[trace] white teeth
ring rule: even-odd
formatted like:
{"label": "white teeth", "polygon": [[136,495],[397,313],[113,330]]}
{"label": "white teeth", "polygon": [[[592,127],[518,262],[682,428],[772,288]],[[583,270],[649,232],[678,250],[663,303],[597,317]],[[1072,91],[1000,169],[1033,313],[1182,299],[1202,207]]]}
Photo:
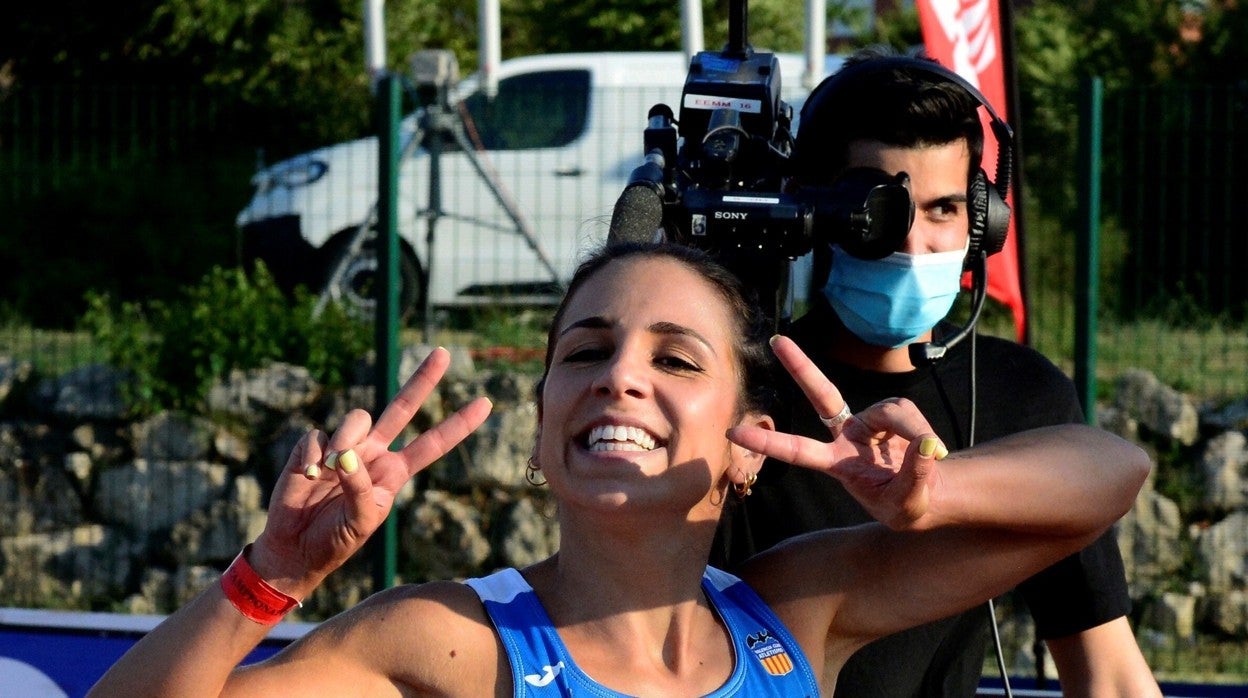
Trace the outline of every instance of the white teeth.
{"label": "white teeth", "polygon": [[592,428],[588,438],[588,446],[590,451],[648,451],[655,449],[655,439],[642,428],[619,425],[603,425]]}

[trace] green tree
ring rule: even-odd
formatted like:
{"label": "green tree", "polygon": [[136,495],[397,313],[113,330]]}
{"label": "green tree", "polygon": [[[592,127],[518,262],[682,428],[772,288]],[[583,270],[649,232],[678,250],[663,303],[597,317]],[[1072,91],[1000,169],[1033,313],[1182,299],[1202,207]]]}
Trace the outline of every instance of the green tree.
{"label": "green tree", "polygon": [[[1057,268],[1057,255],[1065,255],[1077,225],[1077,130],[1079,126],[1079,89],[1083,77],[1101,77],[1108,95],[1125,88],[1187,84],[1225,84],[1241,75],[1248,48],[1248,6],[1234,0],[1189,1],[1185,0],[1087,0],[1075,3],[1044,0],[1031,3],[1017,14],[1016,28],[1020,129],[1028,209],[1028,252],[1033,268]],[[1117,265],[1132,258],[1130,238],[1139,228],[1129,221],[1108,220],[1102,235],[1103,291],[1108,299],[1120,287],[1117,277],[1134,273]],[[1183,105],[1174,104],[1170,111],[1150,113],[1149,120],[1181,119]],[[1054,292],[1067,292],[1059,275],[1048,274],[1032,279],[1054,285]],[[1132,170],[1132,164],[1117,163],[1138,180],[1151,173]],[[1149,288],[1164,288],[1164,294],[1173,294],[1175,286],[1163,287],[1160,280],[1149,280]],[[1106,136],[1131,139],[1133,135],[1115,132]],[[1171,188],[1181,198],[1182,188]]]}
{"label": "green tree", "polygon": [[[158,5],[145,31],[141,56],[144,61],[185,63],[206,86],[229,92],[257,110],[258,117],[271,127],[258,129],[264,145],[280,155],[311,145],[356,136],[366,131],[371,123],[368,79],[364,67],[361,3],[356,0],[325,0],[297,3],[279,3],[266,0],[169,0]],[[442,16],[442,12],[429,3],[430,18]],[[403,9],[409,4],[389,3]],[[411,27],[395,27],[396,33]]]}
{"label": "green tree", "polygon": [[1108,88],[1126,84],[1156,84],[1173,78],[1173,53],[1179,44],[1179,28],[1183,18],[1181,0],[1091,0],[1075,3],[1053,0],[1040,0],[1019,11],[1016,20],[1016,61],[1024,168],[1029,188],[1036,197],[1043,215],[1053,216],[1069,228],[1076,210],[1075,150],[1077,143],[1079,81],[1086,76],[1101,76]]}
{"label": "green tree", "polygon": [[848,17],[844,20],[848,27],[862,27],[858,34],[858,38],[853,44],[854,48],[870,45],[887,45],[904,52],[923,43],[920,24],[917,9],[912,5],[904,7],[898,7],[872,20],[866,13],[853,13],[846,10]]}
{"label": "green tree", "polygon": [[[73,81],[123,81],[202,86],[239,100],[250,114],[238,131],[239,138],[266,149],[270,159],[370,132],[372,102],[364,69],[362,12],[360,0],[307,0],[296,3],[267,0],[135,0],[121,4],[68,0],[54,0],[29,7],[15,22],[0,26],[0,90],[5,75],[20,82]],[[599,0],[593,3],[558,3],[547,0],[501,0],[503,57],[555,52],[615,50],[678,50],[681,45],[679,5],[671,0]],[[409,0],[384,3],[388,67],[405,73],[407,56],[418,49],[441,48],[453,50],[464,74],[477,69],[477,3],[470,0]],[[763,51],[801,51],[804,40],[804,12],[787,0],[754,0],[749,4],[748,41]],[[705,44],[711,51],[723,46],[728,37],[728,0],[703,0]],[[862,19],[832,2],[828,18],[860,26]]]}
{"label": "green tree", "polygon": [[1180,40],[1178,47],[1182,54],[1182,72],[1175,76],[1199,82],[1207,81],[1216,76],[1230,76],[1234,79],[1244,79],[1243,66],[1248,63],[1248,4],[1239,0],[1210,0],[1200,4],[1204,7],[1202,12],[1189,17],[1180,35],[1186,34],[1188,38]]}

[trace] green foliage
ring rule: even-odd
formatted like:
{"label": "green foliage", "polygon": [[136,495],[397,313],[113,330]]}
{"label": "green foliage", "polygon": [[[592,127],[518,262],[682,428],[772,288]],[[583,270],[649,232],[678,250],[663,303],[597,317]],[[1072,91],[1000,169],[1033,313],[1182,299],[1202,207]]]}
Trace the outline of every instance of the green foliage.
{"label": "green foliage", "polygon": [[[32,8],[31,15],[11,24],[0,23],[0,66],[12,56],[11,70],[19,81],[138,79],[163,84],[194,84],[238,98],[253,116],[240,126],[238,136],[253,147],[264,147],[270,160],[315,146],[361,136],[371,131],[373,107],[364,61],[363,15],[359,0],[320,0],[296,3],[276,3],[265,0],[134,0],[120,9],[109,3],[76,2],[73,10]],[[663,0],[603,0],[593,3],[560,3],[547,0],[503,0],[501,7],[503,57],[570,51],[677,50],[681,47],[679,5]],[[385,3],[386,61],[391,69],[405,75],[409,56],[419,49],[442,48],[454,51],[464,75],[478,68],[478,4],[469,0],[411,0],[401,3]],[[804,15],[784,0],[754,0],[750,7],[749,40],[755,47],[794,52],[802,48]],[[707,48],[721,47],[727,38],[727,0],[706,1],[703,8]]]}
{"label": "green foliage", "polygon": [[[503,3],[503,45],[506,56],[559,52],[612,50],[631,51],[679,50],[682,44],[679,4],[665,1],[647,0],[634,1],[604,0],[594,3],[560,3],[547,0],[515,0]],[[755,48],[770,51],[800,51],[804,39],[803,14],[785,0],[753,0],[749,5],[747,40]],[[702,6],[705,48],[716,51],[728,40],[728,2],[724,0],[703,1]],[[548,31],[551,26],[561,27],[559,32]]]}
{"label": "green foliage", "polygon": [[1215,0],[1203,3],[1206,14],[1201,28],[1202,40],[1183,44],[1186,54],[1184,63],[1185,73],[1197,80],[1208,80],[1210,76],[1242,76],[1243,65],[1248,64],[1248,4],[1237,0]]}
{"label": "green foliage", "polygon": [[[17,185],[0,195],[0,209],[5,210],[6,224],[20,236],[20,243],[0,245],[0,264],[8,271],[0,280],[0,294],[12,314],[46,328],[68,328],[85,308],[80,301],[88,290],[107,292],[123,300],[172,297],[185,280],[199,278],[213,265],[230,263],[235,255],[234,211],[246,198],[250,162],[236,152],[207,156],[198,148],[171,157],[146,158],[139,152],[120,161],[92,168],[57,162],[44,168],[17,169]],[[0,166],[0,181],[6,172]]]}
{"label": "green foliage", "polygon": [[[18,80],[148,80],[165,84],[198,84],[238,96],[255,111],[250,136],[275,156],[363,134],[371,124],[371,98],[363,65],[363,20],[359,0],[276,3],[265,0],[136,0],[122,4],[79,2],[33,5],[0,26],[0,63]],[[1248,51],[1248,4],[1221,0],[1199,3],[1204,16],[1185,14],[1188,0],[1091,0],[1077,3],[1041,0],[1019,5],[1016,22],[1021,98],[1036,110],[1037,124],[1023,111],[1032,153],[1052,153],[1050,146],[1072,145],[1070,106],[1080,75],[1103,75],[1110,85],[1181,79],[1209,80],[1223,74],[1238,74]],[[679,4],[656,0],[602,0],[592,3],[561,3],[550,0],[502,0],[501,11],[504,56],[587,50],[677,50],[680,46]],[[392,69],[405,73],[407,56],[420,48],[452,49],[466,74],[477,68],[477,3],[466,0],[413,0],[384,4],[388,63]],[[754,0],[749,5],[749,38],[753,46],[778,51],[801,50],[805,14],[784,0]],[[919,43],[917,15],[911,5],[870,22],[860,11],[830,2],[827,19],[863,31],[855,45],[879,42],[905,48]],[[706,47],[721,47],[727,36],[728,0],[703,0]]]}
{"label": "green foliage", "polygon": [[534,308],[520,309],[504,306],[484,306],[445,313],[442,318],[443,328],[453,336],[450,342],[464,342],[472,348],[477,366],[490,370],[512,371],[529,374],[540,374],[543,368],[547,334],[553,313],[553,308]]}
{"label": "green foliage", "polygon": [[1093,0],[1071,4],[1062,0],[1040,0],[1019,8],[1015,24],[1020,122],[1027,185],[1037,192],[1042,212],[1070,224],[1077,205],[1075,167],[1080,79],[1092,76],[1101,77],[1107,91],[1120,87],[1186,82],[1225,82],[1225,76],[1240,75],[1248,53],[1248,4],[1222,0],[1200,4],[1200,13],[1184,12],[1193,4],[1184,0]]}
{"label": "green foliage", "polygon": [[531,309],[517,312],[513,309],[486,307],[471,313],[471,323],[478,346],[483,347],[499,346],[533,348],[544,348],[546,343],[546,333],[553,314],[549,309]]}
{"label": "green foliage", "polygon": [[503,25],[502,43],[505,56],[525,55],[530,53],[563,52],[586,50],[674,50],[680,47],[679,5],[673,2],[606,0],[593,3],[554,2],[550,0],[515,0],[502,3]]}
{"label": "green foliage", "polygon": [[[922,45],[922,34],[917,10],[913,5],[895,9],[877,18],[871,26],[860,33],[861,39],[855,46],[884,45],[890,46],[903,53],[912,47]],[[867,18],[863,17],[846,22],[851,26],[867,23]]]}
{"label": "green foliage", "polygon": [[[802,52],[804,43],[804,15],[794,3],[783,0],[751,0],[748,7],[747,39],[749,44],[758,49],[775,52]],[[718,50],[728,42],[728,1],[722,0],[709,7],[704,2],[704,23],[706,30],[705,48],[709,50]],[[679,48],[679,21],[674,27],[678,41],[672,48]],[[789,76],[790,81],[799,76]]]}
{"label": "green foliage", "polygon": [[[1054,294],[1069,293],[1074,276],[1055,273],[1058,267],[1050,264],[1069,249],[1080,226],[1079,128],[1081,80],[1099,76],[1105,89],[1105,129],[1102,134],[1104,223],[1101,233],[1101,292],[1106,306],[1125,317],[1153,316],[1189,323],[1212,317],[1199,308],[1215,297],[1205,289],[1208,278],[1222,278],[1218,269],[1190,265],[1174,255],[1155,254],[1176,224],[1157,213],[1164,210],[1182,219],[1210,220],[1184,232],[1195,239],[1210,240],[1210,248],[1236,249],[1233,242],[1222,242],[1228,227],[1216,217],[1221,194],[1214,189],[1207,213],[1189,216],[1194,179],[1174,181],[1168,172],[1180,169],[1195,178],[1203,165],[1234,179],[1238,170],[1207,155],[1194,162],[1183,161],[1195,124],[1216,123],[1226,109],[1209,108],[1212,117],[1194,109],[1212,100],[1146,86],[1225,82],[1246,50],[1227,37],[1243,36],[1248,17],[1238,3],[1202,2],[1198,11],[1182,0],[1095,1],[1070,3],[1047,0],[1021,7],[1016,20],[1019,126],[1026,201],[1028,255],[1031,268],[1046,272],[1031,279],[1033,299],[1039,284]],[[1130,97],[1129,101],[1115,121],[1112,106]],[[1214,311],[1235,310],[1233,295],[1226,306],[1215,306]],[[1200,196],[1211,189],[1200,186]]]}
{"label": "green foliage", "polygon": [[278,360],[307,367],[317,380],[330,387],[343,385],[354,362],[372,346],[373,334],[367,325],[351,319],[335,305],[329,305],[319,315],[314,312],[316,299],[300,288],[292,301],[282,293],[262,263],[249,276],[243,269],[215,267],[176,302],[114,303],[107,294],[89,293],[88,309],[82,320],[83,329],[95,336],[113,364],[133,373],[126,397],[132,410],[142,415],[163,408],[198,410],[212,381],[234,369],[253,369]]}
{"label": "green foliage", "polygon": [[[89,291],[86,295],[87,310],[82,319],[82,329],[95,337],[98,344],[104,349],[107,361],[117,367],[131,371],[130,381],[123,385],[123,396],[131,411],[138,414],[156,412],[164,401],[174,406],[182,402],[176,397],[167,397],[174,387],[158,375],[157,366],[160,362],[161,338],[154,330],[142,305],[135,302],[120,302],[115,308],[108,294]],[[164,309],[158,302],[149,304],[153,313],[160,313]]]}
{"label": "green foliage", "polygon": [[183,0],[159,2],[143,32],[139,55],[143,62],[161,62],[185,65],[203,84],[235,95],[258,110],[270,127],[257,132],[264,146],[277,155],[299,150],[311,143],[330,142],[360,135],[371,125],[371,99],[364,64],[361,3],[349,0],[324,0],[301,3],[276,3],[259,0],[223,2],[216,0]]}
{"label": "green foliage", "polygon": [[1184,524],[1188,524],[1205,519],[1207,515],[1203,501],[1207,488],[1199,468],[1200,455],[1194,448],[1186,448],[1168,438],[1155,437],[1150,440],[1157,451],[1154,487],[1159,494],[1175,502],[1185,518]]}

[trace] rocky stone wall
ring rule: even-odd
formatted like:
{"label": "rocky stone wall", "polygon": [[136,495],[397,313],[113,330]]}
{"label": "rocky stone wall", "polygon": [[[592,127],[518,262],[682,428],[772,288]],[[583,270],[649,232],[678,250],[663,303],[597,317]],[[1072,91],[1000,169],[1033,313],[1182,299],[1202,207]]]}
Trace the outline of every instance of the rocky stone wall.
{"label": "rocky stone wall", "polygon": [[[301,367],[279,365],[230,376],[212,388],[205,417],[165,412],[139,421],[127,421],[119,387],[126,377],[105,366],[90,366],[54,379],[37,380],[27,366],[0,357],[0,598],[5,606],[167,613],[213,581],[239,550],[263,528],[269,490],[293,443],[311,426],[333,430],[350,407],[373,404],[371,379],[336,394],[322,390]],[[1143,371],[1130,371],[1118,379],[1115,402],[1098,407],[1099,424],[1180,463],[1169,480],[1191,484],[1177,500],[1158,492],[1156,471],[1117,530],[1137,611],[1135,621],[1142,644],[1188,643],[1202,633],[1243,640],[1248,631],[1248,399],[1214,407],[1199,404]],[[476,576],[506,565],[522,566],[550,555],[558,544],[553,504],[544,490],[527,484],[522,476],[534,433],[533,377],[475,370],[466,351],[459,350],[448,378],[420,417],[433,420],[478,394],[490,395],[496,405],[485,426],[406,489],[396,507],[400,581]],[[328,581],[293,619],[317,620],[356,602],[371,592],[371,559],[363,553]],[[1026,656],[1027,621],[1007,606],[998,612],[1009,627],[1003,634]],[[427,349],[407,350],[400,373],[407,376]]]}

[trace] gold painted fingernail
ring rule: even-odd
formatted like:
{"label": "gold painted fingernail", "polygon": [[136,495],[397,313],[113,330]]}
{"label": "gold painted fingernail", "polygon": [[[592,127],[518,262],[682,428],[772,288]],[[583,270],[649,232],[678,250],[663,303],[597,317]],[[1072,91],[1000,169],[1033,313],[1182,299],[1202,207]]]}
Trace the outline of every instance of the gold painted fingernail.
{"label": "gold painted fingernail", "polygon": [[331,470],[336,469],[340,453],[335,451],[328,454],[325,458],[325,466]]}
{"label": "gold painted fingernail", "polygon": [[320,467],[315,463],[310,463],[305,466],[304,473],[305,477],[311,480],[314,480],[318,478],[320,473]]}
{"label": "gold painted fingernail", "polygon": [[934,437],[925,437],[920,442],[918,450],[920,455],[926,458],[931,457],[936,451],[939,445],[939,441]]}
{"label": "gold painted fingernail", "polygon": [[769,345],[774,345],[774,344],[778,339],[781,335],[779,334],[775,334],[770,337],[768,341]]}
{"label": "gold painted fingernail", "polygon": [[942,442],[940,442],[935,453],[935,457],[937,460],[941,460],[948,456],[949,452],[946,446]]}
{"label": "gold painted fingernail", "polygon": [[350,474],[355,473],[359,466],[359,461],[358,457],[353,450],[349,449],[340,454],[338,461],[343,472]]}

